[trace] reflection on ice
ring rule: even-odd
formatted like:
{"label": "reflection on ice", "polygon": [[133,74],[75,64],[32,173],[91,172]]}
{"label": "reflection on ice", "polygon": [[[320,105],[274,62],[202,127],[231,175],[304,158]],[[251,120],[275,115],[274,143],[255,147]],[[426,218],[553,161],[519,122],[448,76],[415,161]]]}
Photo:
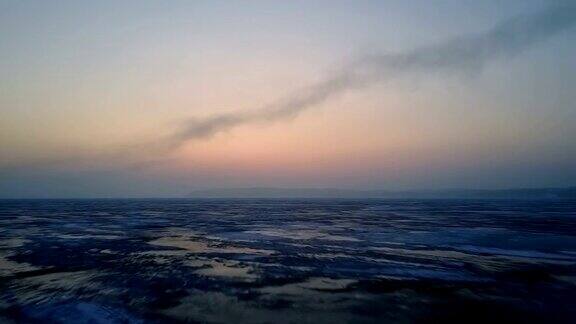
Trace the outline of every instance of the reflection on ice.
{"label": "reflection on ice", "polygon": [[188,322],[229,323],[336,323],[417,322],[428,320],[439,322],[465,322],[471,318],[491,323],[504,319],[514,322],[554,318],[569,322],[576,320],[573,302],[576,298],[576,223],[574,202],[542,203],[526,201],[416,201],[341,200],[265,201],[240,200],[104,200],[96,201],[0,201],[0,322],[53,322],[76,323],[79,314],[95,323]]}

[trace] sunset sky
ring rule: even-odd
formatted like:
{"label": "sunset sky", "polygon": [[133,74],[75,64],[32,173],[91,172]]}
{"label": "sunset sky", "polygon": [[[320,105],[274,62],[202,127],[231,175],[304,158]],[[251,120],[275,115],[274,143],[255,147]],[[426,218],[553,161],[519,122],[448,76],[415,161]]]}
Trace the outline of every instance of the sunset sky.
{"label": "sunset sky", "polygon": [[0,197],[178,197],[200,188],[271,187],[390,189],[558,187],[576,185],[576,1],[499,0],[293,1],[36,1],[0,0]]}

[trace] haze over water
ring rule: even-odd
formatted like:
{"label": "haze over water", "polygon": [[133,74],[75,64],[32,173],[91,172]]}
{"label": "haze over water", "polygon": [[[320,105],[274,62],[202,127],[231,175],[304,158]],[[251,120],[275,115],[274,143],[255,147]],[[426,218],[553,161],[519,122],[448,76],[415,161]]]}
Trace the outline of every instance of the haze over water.
{"label": "haze over water", "polygon": [[574,87],[576,71],[575,10],[573,1],[447,1],[192,1],[74,1],[1,1],[0,6],[0,109],[0,197],[181,197],[198,188],[275,187],[386,189],[561,187],[573,185],[576,174]]}

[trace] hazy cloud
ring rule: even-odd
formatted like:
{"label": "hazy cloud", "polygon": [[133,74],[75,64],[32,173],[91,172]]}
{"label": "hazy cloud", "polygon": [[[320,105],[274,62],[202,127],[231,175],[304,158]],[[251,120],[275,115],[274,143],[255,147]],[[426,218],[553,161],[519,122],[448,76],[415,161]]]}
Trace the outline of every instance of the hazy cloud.
{"label": "hazy cloud", "polygon": [[494,60],[514,56],[544,40],[576,24],[576,3],[571,1],[555,1],[538,12],[530,15],[518,16],[500,23],[486,32],[467,35],[435,44],[414,49],[406,52],[386,55],[371,55],[351,62],[341,68],[338,72],[322,81],[291,94],[281,100],[257,109],[242,112],[217,115],[203,119],[192,119],[185,121],[183,126],[166,139],[166,146],[177,147],[187,141],[206,138],[244,124],[277,121],[291,118],[348,90],[360,88],[412,73],[445,72],[458,72],[479,71],[486,64]]}

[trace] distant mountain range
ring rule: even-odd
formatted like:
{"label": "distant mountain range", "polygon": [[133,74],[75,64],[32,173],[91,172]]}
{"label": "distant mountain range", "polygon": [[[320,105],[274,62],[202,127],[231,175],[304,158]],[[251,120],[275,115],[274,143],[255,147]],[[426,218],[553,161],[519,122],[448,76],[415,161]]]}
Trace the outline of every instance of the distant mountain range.
{"label": "distant mountain range", "polygon": [[558,188],[537,188],[515,189],[458,189],[436,190],[395,191],[379,190],[361,190],[345,189],[323,188],[286,188],[255,187],[251,188],[228,188],[197,190],[191,193],[188,197],[197,198],[395,198],[399,199],[406,198],[433,198],[438,199],[461,198],[492,199],[576,199],[576,187]]}

